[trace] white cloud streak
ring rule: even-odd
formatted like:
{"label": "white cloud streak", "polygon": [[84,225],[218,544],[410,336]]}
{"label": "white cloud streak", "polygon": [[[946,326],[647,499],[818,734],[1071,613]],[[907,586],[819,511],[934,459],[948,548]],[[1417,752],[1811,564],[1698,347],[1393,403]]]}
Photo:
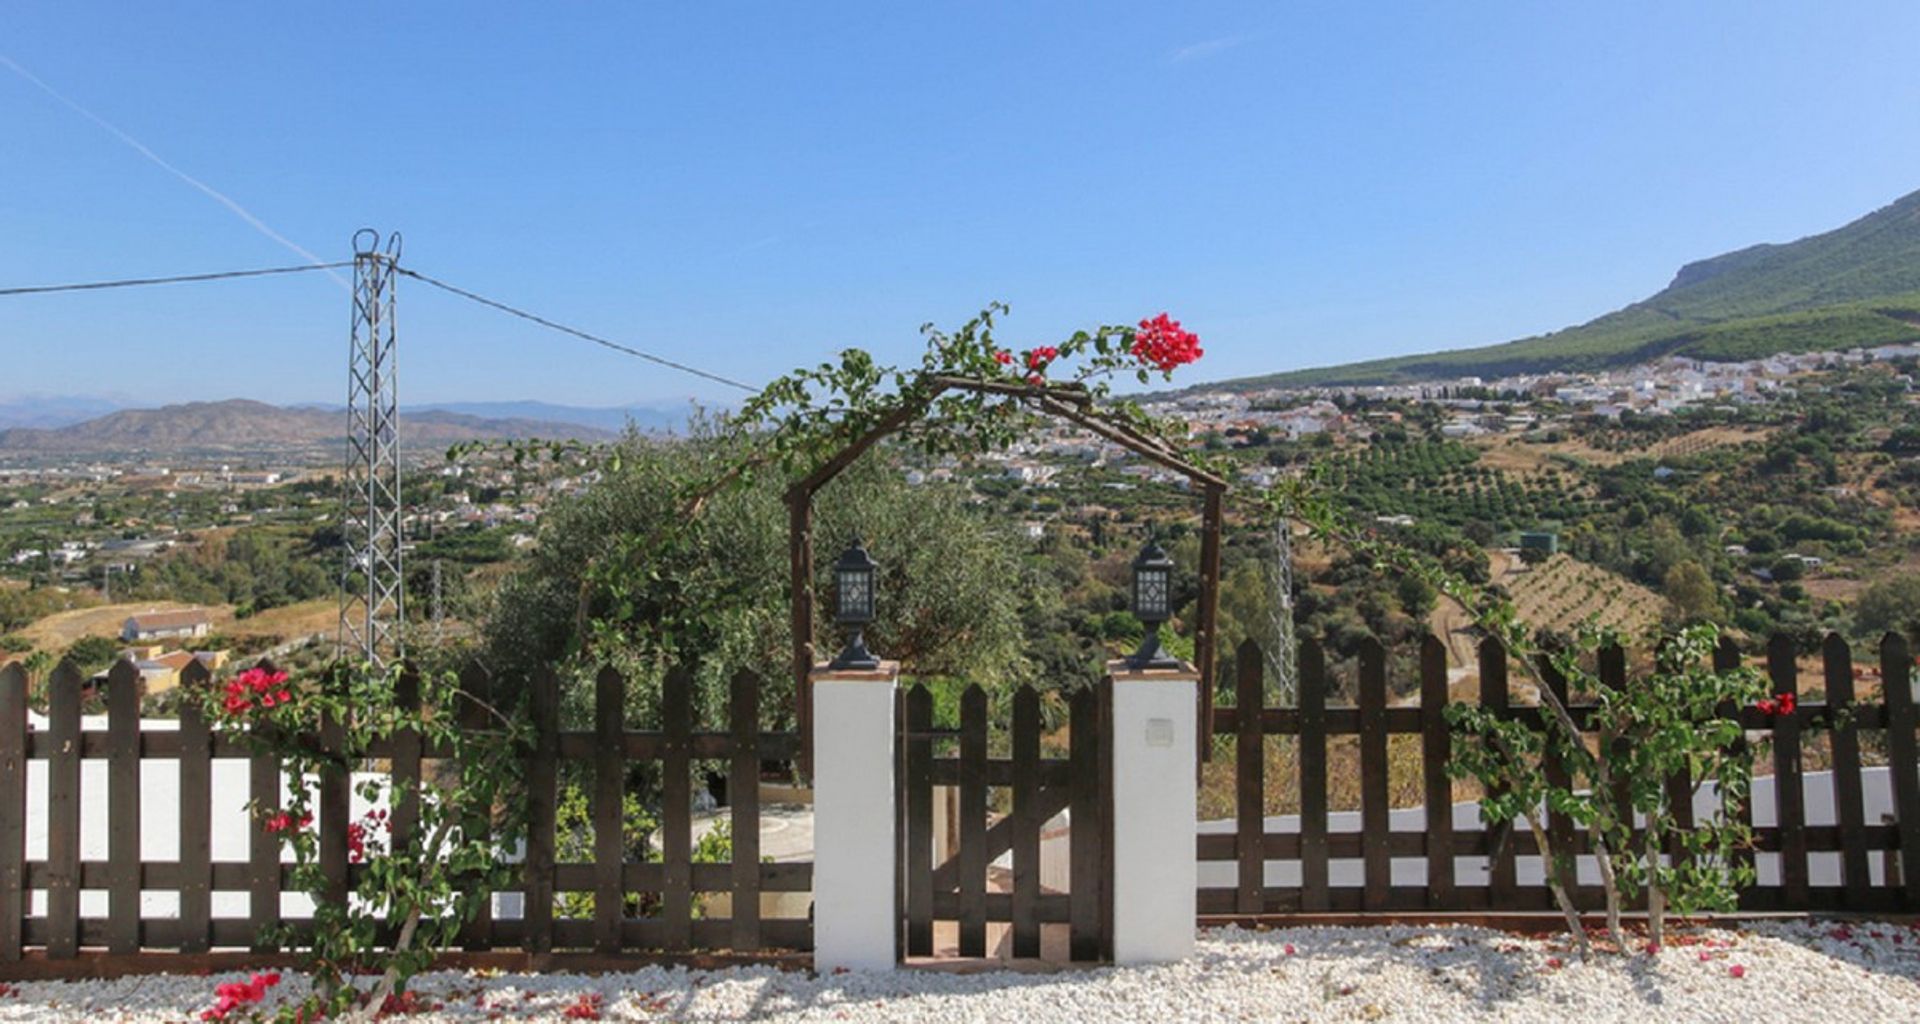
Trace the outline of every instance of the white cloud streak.
{"label": "white cloud streak", "polygon": [[1248,41],[1250,37],[1244,34],[1214,38],[1178,48],[1171,53],[1170,60],[1175,63],[1180,63],[1213,56],[1241,45]]}
{"label": "white cloud streak", "polygon": [[[259,233],[316,265],[328,262],[276,231],[236,201],[167,161],[145,144],[67,96],[4,54],[0,54],[0,63],[59,102],[92,122],[157,166],[220,204]],[[329,269],[325,272],[345,289],[352,291],[349,282],[335,270]]]}

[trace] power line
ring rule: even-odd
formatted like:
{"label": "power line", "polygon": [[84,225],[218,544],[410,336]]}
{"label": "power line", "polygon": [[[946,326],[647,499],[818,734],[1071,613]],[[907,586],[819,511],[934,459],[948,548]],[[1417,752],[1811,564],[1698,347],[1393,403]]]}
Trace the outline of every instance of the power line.
{"label": "power line", "polygon": [[330,270],[351,266],[351,260],[331,263],[317,263],[295,266],[219,272],[164,277],[142,278],[36,286],[0,288],[0,297],[20,295],[99,290],[141,286],[199,282],[295,273],[318,270]]}
{"label": "power line", "polygon": [[564,325],[433,278],[404,267],[395,267],[399,273],[475,302],[537,324],[647,361],[751,393],[760,392],[759,388],[739,381],[622,344],[582,330]]}

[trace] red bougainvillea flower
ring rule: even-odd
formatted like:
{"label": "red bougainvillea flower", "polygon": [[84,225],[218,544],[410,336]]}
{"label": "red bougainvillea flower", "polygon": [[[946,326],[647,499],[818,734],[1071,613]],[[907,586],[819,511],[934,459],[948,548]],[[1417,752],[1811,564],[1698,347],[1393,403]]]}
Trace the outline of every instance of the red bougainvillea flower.
{"label": "red bougainvillea flower", "polygon": [[1038,386],[1044,383],[1045,379],[1041,374],[1035,373],[1027,376],[1026,381],[1031,385]]}
{"label": "red bougainvillea flower", "polygon": [[278,984],[280,980],[279,972],[255,973],[246,983],[235,982],[219,984],[215,989],[215,1005],[201,1013],[200,1018],[205,1021],[223,1021],[236,1010],[259,1003],[264,1000],[268,989]]}
{"label": "red bougainvillea flower", "polygon": [[563,1011],[563,1016],[569,1019],[600,1020],[604,997],[598,993],[582,993],[577,1000]]}
{"label": "red bougainvillea flower", "polygon": [[1179,322],[1162,313],[1156,317],[1139,321],[1131,351],[1132,355],[1144,364],[1165,372],[1195,361],[1203,355],[1197,335],[1182,328]]}
{"label": "red bougainvillea flower", "polygon": [[1769,717],[1774,717],[1783,715],[1790,716],[1795,713],[1797,705],[1797,696],[1791,692],[1776,693],[1772,698],[1763,698],[1755,702],[1756,709]]}
{"label": "red bougainvillea flower", "polygon": [[1004,366],[1013,364],[1013,354],[1005,350],[994,350],[993,355],[994,360]]}
{"label": "red bougainvillea flower", "polygon": [[256,707],[267,709],[291,702],[291,694],[283,685],[288,678],[286,673],[257,667],[238,674],[225,685],[222,706],[228,716],[239,716]]}
{"label": "red bougainvillea flower", "polygon": [[1058,358],[1059,352],[1058,347],[1048,346],[1040,346],[1026,353],[1025,361],[1028,368],[1035,371],[1043,371],[1053,361]]}

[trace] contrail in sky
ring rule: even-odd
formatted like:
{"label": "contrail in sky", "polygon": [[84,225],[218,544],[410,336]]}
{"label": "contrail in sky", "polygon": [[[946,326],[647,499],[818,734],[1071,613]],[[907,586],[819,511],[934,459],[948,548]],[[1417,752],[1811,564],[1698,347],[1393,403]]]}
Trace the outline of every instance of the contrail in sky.
{"label": "contrail in sky", "polygon": [[[219,203],[263,235],[299,255],[313,265],[328,262],[279,233],[234,200],[170,163],[137,139],[62,93],[5,55],[0,53],[0,63],[66,106],[94,123],[159,167]],[[344,288],[351,291],[351,285],[333,269],[327,269],[326,273]]]}

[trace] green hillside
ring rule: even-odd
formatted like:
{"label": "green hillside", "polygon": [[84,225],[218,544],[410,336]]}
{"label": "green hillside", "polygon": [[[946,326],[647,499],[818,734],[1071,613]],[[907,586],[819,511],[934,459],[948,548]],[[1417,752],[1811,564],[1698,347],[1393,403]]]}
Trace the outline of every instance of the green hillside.
{"label": "green hillside", "polygon": [[1920,191],[1838,229],[1789,243],[1757,245],[1683,266],[1667,288],[1647,299],[1570,329],[1492,346],[1395,358],[1225,382],[1228,386],[1255,387],[1393,383],[1471,375],[1494,377],[1517,373],[1587,370],[1630,364],[1672,354],[1719,360],[1748,359],[1786,351],[1812,351],[1920,340]]}

